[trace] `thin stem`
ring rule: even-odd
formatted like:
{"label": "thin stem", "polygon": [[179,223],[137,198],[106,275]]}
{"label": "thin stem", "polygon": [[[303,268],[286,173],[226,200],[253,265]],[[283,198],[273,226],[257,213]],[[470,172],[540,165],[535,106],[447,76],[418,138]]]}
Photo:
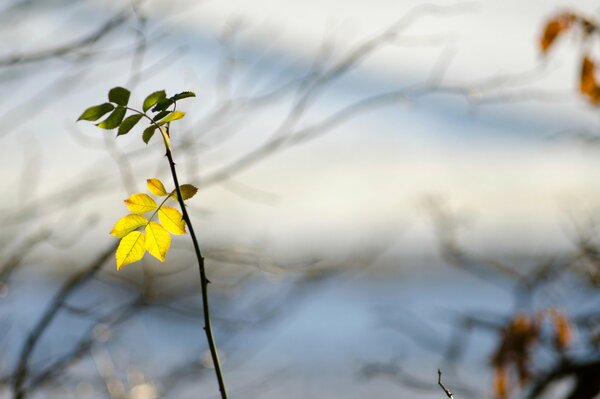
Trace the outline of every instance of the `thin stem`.
{"label": "thin stem", "polygon": [[199,271],[201,283],[201,289],[204,318],[204,328],[209,347],[210,352],[216,375],[222,399],[227,399],[227,394],[217,349],[212,331],[209,306],[208,297],[208,285],[210,282],[206,275],[204,259],[201,252],[197,238],[194,232],[193,226],[185,205],[180,189],[174,161],[170,148],[170,146],[166,145],[166,154],[177,194],[177,198],[182,211],[183,218],[189,229],[190,235],[192,239],[196,256],[198,261]]}

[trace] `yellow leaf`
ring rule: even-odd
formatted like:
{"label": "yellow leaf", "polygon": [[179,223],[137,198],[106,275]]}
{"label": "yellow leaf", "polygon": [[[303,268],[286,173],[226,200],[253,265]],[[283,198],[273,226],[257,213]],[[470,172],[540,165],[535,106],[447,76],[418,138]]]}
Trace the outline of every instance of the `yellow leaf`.
{"label": "yellow leaf", "polygon": [[[182,184],[184,185],[180,185],[180,189],[183,200],[186,200],[191,198],[197,193],[198,189],[198,188],[190,184]],[[177,200],[177,194],[175,191],[172,195],[173,199]]]}
{"label": "yellow leaf", "polygon": [[147,187],[149,191],[158,196],[164,196],[168,195],[163,184],[159,179],[155,178],[150,178],[152,179],[147,179]]}
{"label": "yellow leaf", "polygon": [[165,260],[166,254],[170,247],[171,241],[171,236],[163,226],[155,222],[150,222],[145,229],[146,233],[145,248],[153,256],[162,262]]}
{"label": "yellow leaf", "polygon": [[132,195],[124,201],[129,210],[134,213],[139,214],[151,211],[157,208],[157,204],[149,195],[142,193],[138,193]]}
{"label": "yellow leaf", "polygon": [[128,214],[130,215],[125,216],[117,221],[114,226],[110,233],[112,235],[119,238],[125,237],[126,235],[140,227],[145,225],[149,222],[144,216],[132,214]]}
{"label": "yellow leaf", "polygon": [[143,233],[136,231],[132,231],[123,238],[121,240],[116,252],[116,262],[117,270],[126,265],[142,259],[145,252],[145,241]]}
{"label": "yellow leaf", "polygon": [[180,235],[186,233],[185,227],[185,223],[182,215],[178,210],[172,207],[168,206],[163,206],[159,209],[158,214],[159,220],[166,230],[173,234]]}

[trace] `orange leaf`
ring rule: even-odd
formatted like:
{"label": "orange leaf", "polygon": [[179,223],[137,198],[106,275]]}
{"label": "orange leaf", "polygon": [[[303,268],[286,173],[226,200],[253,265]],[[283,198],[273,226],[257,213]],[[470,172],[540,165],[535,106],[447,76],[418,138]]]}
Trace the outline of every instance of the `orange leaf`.
{"label": "orange leaf", "polygon": [[555,332],[554,343],[557,349],[561,350],[567,347],[570,343],[572,339],[572,329],[568,319],[566,315],[562,312],[558,310],[553,310],[551,313]]}
{"label": "orange leaf", "polygon": [[587,96],[592,96],[597,85],[595,74],[595,64],[589,56],[585,55],[582,61],[580,80],[580,89],[581,93]]}
{"label": "orange leaf", "polygon": [[494,369],[493,382],[493,390],[494,394],[497,399],[508,399],[508,389],[507,372],[504,367],[499,367]]}
{"label": "orange leaf", "polygon": [[540,41],[541,52],[545,54],[560,35],[561,34],[570,28],[575,17],[572,13],[565,12],[550,20],[546,25]]}

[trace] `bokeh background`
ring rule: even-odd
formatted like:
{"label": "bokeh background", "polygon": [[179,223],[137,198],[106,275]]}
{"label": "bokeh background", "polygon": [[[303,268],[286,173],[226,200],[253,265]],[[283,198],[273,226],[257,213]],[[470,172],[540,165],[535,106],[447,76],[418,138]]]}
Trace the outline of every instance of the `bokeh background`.
{"label": "bokeh background", "polygon": [[[596,360],[597,308],[596,218],[599,201],[598,110],[578,93],[581,53],[598,49],[578,31],[565,33],[545,56],[539,48],[546,21],[567,9],[593,19],[599,8],[594,1],[361,1],[215,1],[5,0],[0,6],[0,121],[0,178],[4,186],[0,200],[0,368],[1,396],[13,397],[19,372],[25,370],[25,397],[122,398],[136,399],[218,397],[202,329],[198,274],[189,236],[176,237],[164,264],[150,257],[116,272],[112,252],[116,239],[108,234],[116,220],[127,213],[122,199],[145,190],[146,178],[157,177],[172,185],[160,140],[144,144],[137,129],[122,137],[75,120],[87,106],[103,102],[110,87],[123,86],[132,90],[131,104],[140,104],[149,92],[194,90],[198,97],[181,102],[187,118],[173,124],[172,141],[180,178],[201,188],[188,206],[207,259],[216,336],[231,397],[442,397],[437,368],[458,397],[498,397],[491,358],[514,315],[558,309],[567,315],[573,329],[573,346],[565,353],[539,349],[530,358],[540,376],[565,359]],[[547,395],[566,398],[578,375],[568,375]],[[514,383],[509,394],[536,397],[529,386]]]}

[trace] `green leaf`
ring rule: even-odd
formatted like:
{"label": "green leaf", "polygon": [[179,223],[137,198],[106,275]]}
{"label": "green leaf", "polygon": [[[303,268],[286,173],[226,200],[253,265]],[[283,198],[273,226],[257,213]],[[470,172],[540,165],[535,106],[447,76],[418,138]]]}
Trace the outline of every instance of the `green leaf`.
{"label": "green leaf", "polygon": [[129,90],[126,89],[122,87],[117,87],[113,88],[109,91],[108,96],[109,101],[121,106],[127,106],[129,100],[130,94]]}
{"label": "green leaf", "polygon": [[103,121],[95,125],[101,128],[110,130],[115,128],[119,126],[123,120],[126,113],[126,109],[119,106]]}
{"label": "green leaf", "polygon": [[174,101],[177,101],[183,99],[191,97],[196,97],[195,93],[194,93],[190,91],[184,91],[173,96],[170,98]]}
{"label": "green leaf", "polygon": [[166,99],[163,99],[159,101],[158,102],[152,109],[153,112],[165,111],[165,110],[173,104],[174,104],[174,100],[170,98]]}
{"label": "green leaf", "polygon": [[128,133],[139,121],[143,116],[142,114],[134,114],[124,119],[119,127],[117,136],[118,135],[123,135]]}
{"label": "green leaf", "polygon": [[186,200],[191,198],[197,193],[198,189],[198,188],[190,184],[182,184],[184,185],[180,185],[180,190],[183,200]]}
{"label": "green leaf", "polygon": [[180,119],[181,119],[185,116],[185,112],[179,111],[173,111],[159,121],[158,122],[159,125],[174,121]]}
{"label": "green leaf", "polygon": [[150,126],[144,130],[142,137],[144,142],[147,144],[154,134],[156,127],[153,125]]}
{"label": "green leaf", "polygon": [[113,110],[114,106],[109,103],[105,103],[98,105],[87,108],[79,117],[77,120],[95,121],[107,113]]}
{"label": "green leaf", "polygon": [[154,120],[152,121],[156,121],[159,120],[163,118],[171,112],[168,111],[161,111],[152,118]]}
{"label": "green leaf", "polygon": [[164,90],[160,90],[162,91],[157,91],[152,93],[146,97],[143,103],[143,111],[145,112],[149,109],[153,107],[155,105],[160,101],[166,98],[166,94]]}

